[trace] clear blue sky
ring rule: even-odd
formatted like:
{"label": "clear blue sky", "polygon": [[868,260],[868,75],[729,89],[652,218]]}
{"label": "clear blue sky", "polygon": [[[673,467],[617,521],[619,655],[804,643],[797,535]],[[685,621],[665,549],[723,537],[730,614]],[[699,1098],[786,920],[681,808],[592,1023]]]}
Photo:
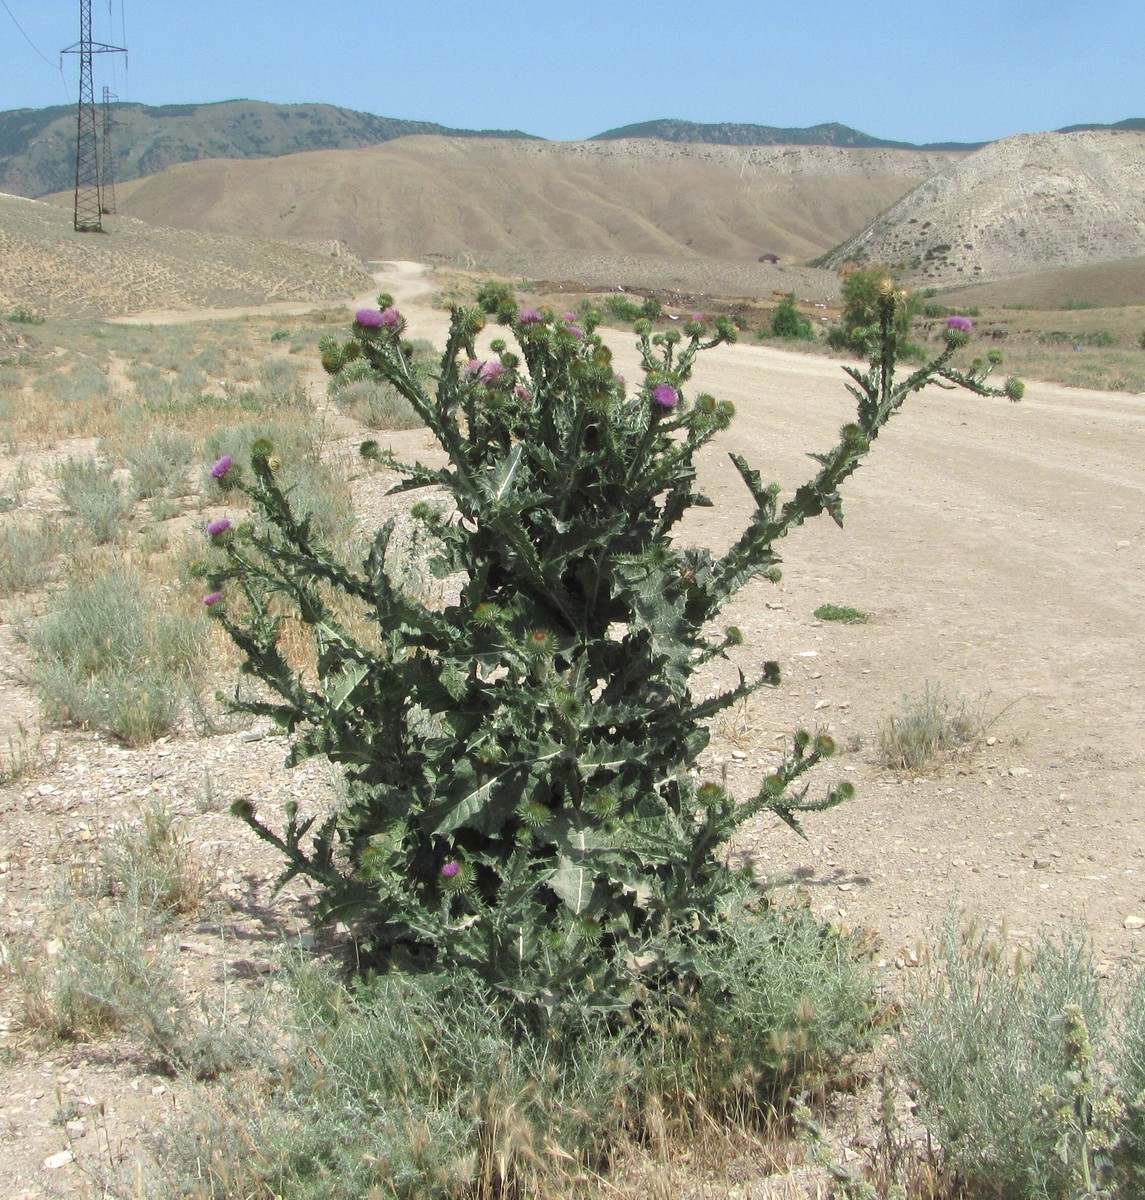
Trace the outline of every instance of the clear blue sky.
{"label": "clear blue sky", "polygon": [[[283,103],[324,102],[382,115],[465,128],[516,128],[551,139],[576,140],[622,125],[661,117],[799,127],[835,120],[879,137],[915,142],[985,140],[1079,123],[1145,117],[1145,0],[801,0],[559,0],[357,0],[92,0],[94,40],[127,47],[129,56],[99,55],[94,68],[96,99],[107,84],[122,99],[155,105],[246,98]],[[79,40],[79,0],[0,0],[0,110],[76,102],[79,59],[58,53]]]}

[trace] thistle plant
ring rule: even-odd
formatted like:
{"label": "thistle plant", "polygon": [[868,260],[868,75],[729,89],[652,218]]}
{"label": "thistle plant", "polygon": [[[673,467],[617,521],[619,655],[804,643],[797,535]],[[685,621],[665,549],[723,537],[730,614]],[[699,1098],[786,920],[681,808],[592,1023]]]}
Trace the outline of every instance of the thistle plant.
{"label": "thistle plant", "polygon": [[[796,732],[783,762],[745,798],[698,774],[711,718],[761,687],[780,683],[775,662],[710,699],[693,695],[692,678],[705,663],[730,656],[742,639],[736,627],[708,634],[727,603],[753,579],[778,579],[778,543],[790,530],[823,512],[842,523],[841,487],[910,393],[932,382],[1018,399],[1021,385],[988,386],[988,364],[960,372],[951,363],[969,331],[952,327],[940,354],[901,382],[894,381],[896,294],[880,297],[881,340],[868,372],[849,369],[859,410],[834,447],[814,456],[819,470],[786,501],[741,455],[731,455],[754,504],[744,530],[724,554],[678,543],[675,531],[689,508],[711,504],[697,486],[696,455],[734,418],[732,404],[687,391],[698,354],[736,335],[729,322],[694,319],[662,334],[636,323],[644,378],[631,390],[615,372],[592,317],[526,307],[502,313],[518,349],[495,339],[490,358],[477,356],[482,309],[457,308],[434,380],[417,364],[391,297],[358,312],[348,340],[321,342],[322,364],[334,376],[367,368],[408,400],[448,458],[441,468],[401,462],[372,442],[361,453],[399,474],[395,490],[421,493],[411,510],[438,576],[460,580],[457,600],[436,609],[402,589],[392,520],[378,530],[361,564],[351,569],[320,543],[279,482],[273,446],[255,444],[248,474],[226,457],[211,472],[216,485],[246,493],[257,516],[245,525],[212,525],[206,604],[244,655],[243,669],[265,684],[263,697],[238,707],[271,718],[293,736],[289,764],[322,754],[344,772],[348,801],[321,824],[291,808],[284,831],[273,831],[244,800],[235,811],[286,858],[282,882],[301,875],[317,884],[320,917],[352,923],[365,961],[401,969],[473,969],[492,987],[537,1011],[569,1002],[623,1012],[651,987],[696,981],[697,944],[712,938],[751,879],[726,865],[724,849],[743,822],[769,812],[799,833],[801,817],[850,798],[850,784],[811,796],[804,776],[834,749],[828,736]],[[287,661],[279,635],[286,620],[309,631],[316,670],[307,678]]]}

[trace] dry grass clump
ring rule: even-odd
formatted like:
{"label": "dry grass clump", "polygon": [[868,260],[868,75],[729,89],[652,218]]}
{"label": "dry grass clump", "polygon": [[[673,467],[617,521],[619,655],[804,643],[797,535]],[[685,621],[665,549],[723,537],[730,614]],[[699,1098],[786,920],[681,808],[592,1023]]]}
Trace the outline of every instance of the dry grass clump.
{"label": "dry grass clump", "polygon": [[985,722],[981,709],[973,707],[966,697],[950,692],[938,684],[927,682],[921,693],[903,696],[898,714],[891,715],[878,733],[879,754],[884,765],[896,770],[918,772],[928,769],[953,752],[976,745],[984,732]]}

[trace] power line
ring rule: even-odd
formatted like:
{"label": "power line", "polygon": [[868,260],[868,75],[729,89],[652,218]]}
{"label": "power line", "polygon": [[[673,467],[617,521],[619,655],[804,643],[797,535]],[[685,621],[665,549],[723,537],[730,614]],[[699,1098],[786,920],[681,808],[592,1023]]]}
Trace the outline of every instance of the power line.
{"label": "power line", "polygon": [[32,41],[12,12],[8,5],[7,0],[0,0],[0,3],[8,14],[12,21],[27,43],[40,58],[49,66],[55,69],[57,65],[47,58]]}

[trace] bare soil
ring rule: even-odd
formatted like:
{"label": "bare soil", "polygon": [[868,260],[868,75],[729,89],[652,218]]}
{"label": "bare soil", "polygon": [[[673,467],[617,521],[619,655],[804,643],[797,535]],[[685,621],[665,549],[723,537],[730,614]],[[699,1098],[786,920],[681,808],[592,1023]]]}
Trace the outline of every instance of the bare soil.
{"label": "bare soil", "polygon": [[[1021,405],[929,388],[892,422],[846,493],[844,531],[823,520],[792,535],[783,582],[750,586],[725,615],[746,634],[739,662],[749,674],[774,658],[785,682],[718,722],[700,770],[748,795],[797,726],[830,731],[842,750],[813,781],[812,794],[845,777],[856,785],[854,802],[806,821],[806,841],[768,820],[747,828],[733,853],[751,857],[768,883],[794,882],[824,917],[872,933],[891,977],[908,978],[932,929],[955,903],[1008,928],[1015,945],[1031,945],[1041,932],[1084,923],[1106,970],[1141,956],[1145,910],[1145,645],[1140,632],[1145,600],[1145,396],[1075,390],[1031,381]],[[60,734],[54,763],[0,788],[0,942],[52,913],[52,879],[90,858],[111,829],[157,798],[185,816],[205,863],[218,871],[220,909],[178,934],[172,946],[188,988],[209,997],[256,995],[272,976],[273,948],[303,921],[295,900],[269,905],[268,884],[278,864],[225,809],[239,795],[254,798],[272,824],[288,798],[310,807],[330,803],[331,782],[319,766],[286,773],[283,742],[254,727],[202,740],[188,732],[143,750],[126,751],[89,734]],[[181,1088],[123,1046],[38,1043],[18,1028],[16,985],[0,977],[0,1173],[6,1196],[100,1195],[93,1181],[101,1162],[132,1162],[150,1128],[183,1105]],[[748,512],[748,494],[726,455],[734,449],[789,492],[811,469],[805,452],[827,447],[851,410],[839,364],[769,348],[737,344],[701,357],[694,386],[735,402],[738,420],[701,465],[713,508],[696,511],[683,536],[719,549],[733,537]],[[877,737],[905,693],[919,693],[929,681],[966,696],[986,717],[980,742],[914,776],[883,766]],[[380,272],[371,291],[393,291],[415,335],[441,343],[447,317],[426,302],[434,284],[415,263],[393,263]],[[3,637],[13,659],[1,685],[9,712],[28,708],[15,642]],[[375,523],[390,505],[378,476],[358,483],[362,520]],[[867,624],[819,622],[813,611],[828,602],[871,613]],[[638,377],[629,334],[610,337],[619,371]],[[401,458],[427,454],[425,433],[393,435]],[[735,667],[724,663],[702,686],[733,683]],[[779,1195],[731,1185],[710,1195]]]}

